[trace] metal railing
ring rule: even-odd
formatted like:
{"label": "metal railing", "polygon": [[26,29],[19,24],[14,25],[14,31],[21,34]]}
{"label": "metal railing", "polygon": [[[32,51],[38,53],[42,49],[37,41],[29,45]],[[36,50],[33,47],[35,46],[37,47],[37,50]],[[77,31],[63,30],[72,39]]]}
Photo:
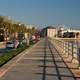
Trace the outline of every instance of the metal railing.
{"label": "metal railing", "polygon": [[80,38],[54,38],[52,39],[51,39],[57,50],[61,53],[65,55],[66,55],[67,59],[70,55],[71,57],[71,63],[74,59],[77,64],[78,62],[78,66],[80,69]]}

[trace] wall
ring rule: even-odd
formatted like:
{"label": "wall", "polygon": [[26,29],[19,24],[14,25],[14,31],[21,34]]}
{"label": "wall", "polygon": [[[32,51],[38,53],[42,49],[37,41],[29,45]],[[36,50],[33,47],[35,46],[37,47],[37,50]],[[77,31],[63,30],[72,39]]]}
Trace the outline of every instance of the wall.
{"label": "wall", "polygon": [[56,37],[57,31],[56,29],[47,29],[47,37],[53,38],[51,37]]}

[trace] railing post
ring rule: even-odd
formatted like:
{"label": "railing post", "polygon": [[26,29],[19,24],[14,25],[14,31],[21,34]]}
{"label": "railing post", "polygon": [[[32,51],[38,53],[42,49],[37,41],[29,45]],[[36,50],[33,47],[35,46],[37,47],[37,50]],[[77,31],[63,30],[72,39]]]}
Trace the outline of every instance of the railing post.
{"label": "railing post", "polygon": [[62,41],[62,44],[63,48],[62,52],[64,55],[64,41]]}
{"label": "railing post", "polygon": [[63,52],[65,55],[65,41],[63,42],[64,46]]}
{"label": "railing post", "polygon": [[69,43],[70,42],[66,41],[66,54],[68,58],[69,56]]}
{"label": "railing post", "polygon": [[66,56],[66,42],[64,40],[64,53]]}
{"label": "railing post", "polygon": [[79,62],[78,67],[80,70],[80,46],[79,48],[80,43],[79,40],[75,40],[77,41],[77,49],[78,61]]}
{"label": "railing post", "polygon": [[80,68],[80,48],[78,48],[79,52],[79,70]]}
{"label": "railing post", "polygon": [[69,40],[68,42],[68,58],[69,56]]}
{"label": "railing post", "polygon": [[72,53],[72,58],[71,63],[74,57],[73,48],[73,40],[72,43],[72,51],[71,49]]}

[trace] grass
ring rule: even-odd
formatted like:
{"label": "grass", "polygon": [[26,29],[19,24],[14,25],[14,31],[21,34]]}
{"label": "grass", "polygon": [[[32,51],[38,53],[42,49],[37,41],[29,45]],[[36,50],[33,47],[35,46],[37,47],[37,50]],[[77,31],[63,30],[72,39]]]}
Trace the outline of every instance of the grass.
{"label": "grass", "polygon": [[6,53],[2,56],[0,58],[0,68],[2,66],[14,57],[23,51],[27,48],[30,47],[25,44],[21,45],[23,46],[20,46],[17,48]]}

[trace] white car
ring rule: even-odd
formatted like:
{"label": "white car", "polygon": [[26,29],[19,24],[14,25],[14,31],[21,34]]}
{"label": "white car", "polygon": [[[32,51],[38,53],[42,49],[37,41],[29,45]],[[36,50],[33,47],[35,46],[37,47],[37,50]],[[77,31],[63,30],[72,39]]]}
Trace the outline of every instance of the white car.
{"label": "white car", "polygon": [[7,42],[6,44],[6,48],[12,49],[13,47],[14,49],[14,44],[11,42]]}

